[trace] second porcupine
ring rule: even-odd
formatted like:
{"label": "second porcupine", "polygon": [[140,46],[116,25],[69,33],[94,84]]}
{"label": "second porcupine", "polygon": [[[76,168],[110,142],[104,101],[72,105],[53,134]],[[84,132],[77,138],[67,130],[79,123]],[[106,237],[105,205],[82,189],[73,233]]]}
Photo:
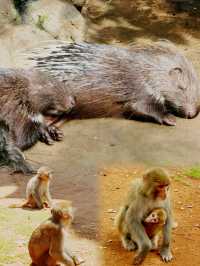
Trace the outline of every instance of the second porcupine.
{"label": "second porcupine", "polygon": [[135,118],[153,120],[160,124],[175,125],[176,123],[175,115],[186,118],[193,118],[199,113],[200,101],[199,79],[192,65],[176,48],[173,44],[168,41],[161,41],[151,45],[141,46],[136,45],[131,48],[120,48],[109,45],[91,44],[86,43],[78,44],[60,44],[47,46],[44,50],[44,55],[42,55],[42,49],[29,55],[28,59],[34,66],[42,71],[46,71],[66,84],[66,90],[76,97],[77,103],[74,115],[81,118],[100,117],[118,116],[125,115],[130,118]]}
{"label": "second porcupine", "polygon": [[74,98],[67,94],[62,83],[50,77],[46,74],[33,69],[26,70],[18,69],[10,69],[0,68],[0,113],[9,128],[9,134],[12,141],[18,148],[24,150],[30,147],[40,140],[48,144],[52,144],[53,140],[59,140],[63,137],[61,131],[56,127],[47,124],[44,118],[45,115],[58,116],[69,112],[74,107],[75,103]]}
{"label": "second porcupine", "polygon": [[16,147],[16,146],[13,142],[9,133],[9,128],[5,121],[0,116],[0,167],[10,167],[15,173],[15,171],[19,171],[28,174],[33,173],[34,171],[30,164],[26,161],[24,156],[20,149]]}

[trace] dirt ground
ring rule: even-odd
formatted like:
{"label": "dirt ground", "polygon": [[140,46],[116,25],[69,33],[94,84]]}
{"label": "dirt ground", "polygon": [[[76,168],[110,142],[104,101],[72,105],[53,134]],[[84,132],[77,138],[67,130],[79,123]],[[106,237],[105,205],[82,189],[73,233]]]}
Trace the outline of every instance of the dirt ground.
{"label": "dirt ground", "polygon": [[[134,256],[134,252],[129,252],[124,250],[119,239],[119,236],[114,225],[114,218],[119,208],[126,196],[127,189],[131,181],[136,177],[140,176],[145,167],[126,168],[117,168],[117,167],[105,170],[102,174],[101,185],[101,235],[103,259],[104,261],[103,265],[108,266],[127,266],[131,265]],[[200,209],[199,205],[200,197],[200,181],[188,178],[177,181],[173,180],[172,184],[173,192],[173,196],[174,212],[176,220],[178,223],[178,227],[173,230],[172,239],[172,249],[174,260],[168,265],[179,266],[177,265],[196,266],[200,265],[199,251],[200,249]],[[145,266],[152,265],[158,266],[165,265],[161,260],[159,256],[156,252],[151,252],[147,257],[143,265]],[[174,176],[177,176],[177,170],[173,169],[169,169]]]}

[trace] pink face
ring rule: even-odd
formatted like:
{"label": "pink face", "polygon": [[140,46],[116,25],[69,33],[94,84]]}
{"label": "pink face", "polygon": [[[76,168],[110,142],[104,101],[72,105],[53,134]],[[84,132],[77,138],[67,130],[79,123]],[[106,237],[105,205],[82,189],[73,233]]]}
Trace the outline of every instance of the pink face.
{"label": "pink face", "polygon": [[169,184],[163,184],[165,185],[160,185],[156,186],[154,193],[154,197],[156,198],[160,198],[161,200],[165,200],[167,196],[169,189]]}
{"label": "pink face", "polygon": [[153,224],[159,223],[159,218],[156,212],[152,211],[154,212],[150,213],[150,215],[148,215],[144,221],[144,222],[149,223],[155,223]]}

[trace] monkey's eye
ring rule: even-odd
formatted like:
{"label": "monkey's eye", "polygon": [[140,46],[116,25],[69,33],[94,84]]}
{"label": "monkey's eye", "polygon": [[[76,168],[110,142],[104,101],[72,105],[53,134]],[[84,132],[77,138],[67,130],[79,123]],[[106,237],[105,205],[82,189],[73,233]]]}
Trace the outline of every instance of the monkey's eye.
{"label": "monkey's eye", "polygon": [[164,189],[166,186],[164,185],[159,185],[157,188],[160,190]]}

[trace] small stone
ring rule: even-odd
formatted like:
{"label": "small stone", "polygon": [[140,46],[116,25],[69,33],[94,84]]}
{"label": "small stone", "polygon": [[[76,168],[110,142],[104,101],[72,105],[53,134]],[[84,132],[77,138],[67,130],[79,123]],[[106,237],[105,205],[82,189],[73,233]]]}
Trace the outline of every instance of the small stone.
{"label": "small stone", "polygon": [[112,209],[108,209],[108,211],[106,212],[111,213],[116,213],[116,210]]}
{"label": "small stone", "polygon": [[193,206],[191,205],[187,205],[184,207],[189,208],[193,208]]}
{"label": "small stone", "polygon": [[194,227],[200,228],[200,224],[195,224]]}

